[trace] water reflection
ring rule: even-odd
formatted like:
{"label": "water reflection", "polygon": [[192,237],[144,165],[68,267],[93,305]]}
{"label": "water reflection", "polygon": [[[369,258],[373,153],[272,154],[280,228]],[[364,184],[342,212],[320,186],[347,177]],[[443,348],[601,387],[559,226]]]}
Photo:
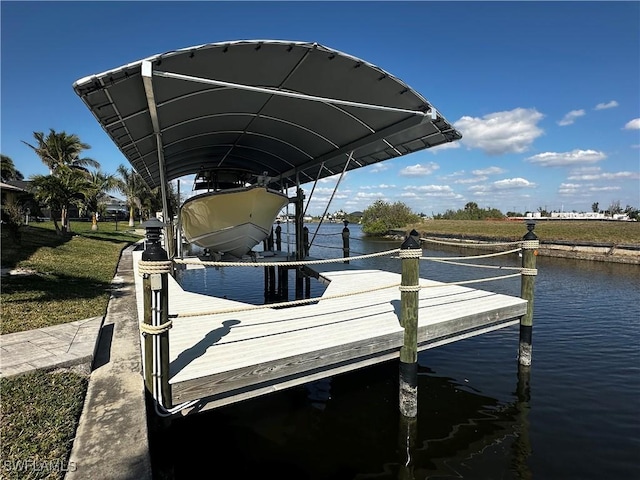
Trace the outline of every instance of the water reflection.
{"label": "water reflection", "polygon": [[[225,473],[236,478],[274,477],[281,479],[395,479],[412,480],[432,478],[530,478],[527,462],[529,453],[527,412],[530,392],[528,378],[521,376],[512,402],[507,404],[469,389],[454,379],[439,376],[428,368],[420,368],[418,419],[405,419],[398,411],[398,362],[390,362],[362,370],[356,375],[341,375],[312,384],[176,420],[167,430],[156,435],[152,447],[159,478],[198,478],[199,472],[214,465],[223,479]],[[194,432],[204,433],[208,440],[196,442]]]}

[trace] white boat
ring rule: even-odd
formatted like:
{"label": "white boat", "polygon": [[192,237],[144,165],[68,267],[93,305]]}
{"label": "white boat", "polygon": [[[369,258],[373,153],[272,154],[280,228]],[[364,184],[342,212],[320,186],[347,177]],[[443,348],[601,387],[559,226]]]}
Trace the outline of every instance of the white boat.
{"label": "white boat", "polygon": [[218,253],[229,254],[239,258],[249,253],[251,249],[268,236],[278,214],[289,201],[288,197],[282,193],[259,184],[245,186],[243,181],[246,177],[236,172],[216,172],[199,173],[193,186],[195,190],[208,190],[186,200],[181,208],[181,219],[184,236],[188,242]]}

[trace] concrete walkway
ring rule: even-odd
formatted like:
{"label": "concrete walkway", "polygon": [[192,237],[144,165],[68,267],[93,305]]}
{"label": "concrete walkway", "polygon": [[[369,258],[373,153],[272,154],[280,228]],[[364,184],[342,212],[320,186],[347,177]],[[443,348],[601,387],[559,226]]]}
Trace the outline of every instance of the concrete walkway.
{"label": "concrete walkway", "polygon": [[103,317],[95,317],[88,319],[22,332],[0,335],[0,377],[6,377],[21,374],[40,369],[50,369],[75,366],[82,364],[91,365],[95,355],[98,339],[103,322]]}

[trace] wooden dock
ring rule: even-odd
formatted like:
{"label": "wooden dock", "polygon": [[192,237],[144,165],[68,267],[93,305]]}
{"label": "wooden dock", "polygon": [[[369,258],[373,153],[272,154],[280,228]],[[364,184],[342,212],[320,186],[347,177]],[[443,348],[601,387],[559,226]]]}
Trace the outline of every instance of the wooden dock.
{"label": "wooden dock", "polygon": [[[243,303],[184,291],[169,274],[169,315],[227,310],[223,313],[173,318],[169,336],[169,381],[173,406],[197,399],[196,405],[184,410],[183,414],[217,407],[397,358],[403,342],[404,331],[400,324],[400,274],[377,270],[365,270],[341,263],[312,265],[321,278],[329,282],[323,297],[334,297],[311,304],[282,308],[259,308]],[[420,285],[432,287],[419,289],[418,349],[423,350],[516,324],[527,311],[527,301],[520,298],[459,286],[420,279]],[[133,253],[139,319],[143,318],[142,278],[138,273],[138,261],[143,253],[137,250]],[[347,294],[365,289],[371,292],[355,295]],[[252,268],[249,274],[258,274]]]}

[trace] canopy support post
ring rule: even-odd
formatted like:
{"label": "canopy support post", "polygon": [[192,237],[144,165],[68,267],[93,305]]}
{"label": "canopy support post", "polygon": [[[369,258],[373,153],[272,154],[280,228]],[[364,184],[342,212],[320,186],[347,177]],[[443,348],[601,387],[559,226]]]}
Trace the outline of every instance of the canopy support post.
{"label": "canopy support post", "polygon": [[159,123],[152,78],[153,74],[152,61],[144,60],[141,65],[141,73],[150,116],[156,141],[156,145],[158,156],[158,161],[163,209],[163,220],[165,227],[166,250],[171,258],[174,256],[173,239],[173,232],[172,227],[173,223],[173,219],[169,217],[169,212],[168,207],[164,152],[162,140],[162,135]]}

